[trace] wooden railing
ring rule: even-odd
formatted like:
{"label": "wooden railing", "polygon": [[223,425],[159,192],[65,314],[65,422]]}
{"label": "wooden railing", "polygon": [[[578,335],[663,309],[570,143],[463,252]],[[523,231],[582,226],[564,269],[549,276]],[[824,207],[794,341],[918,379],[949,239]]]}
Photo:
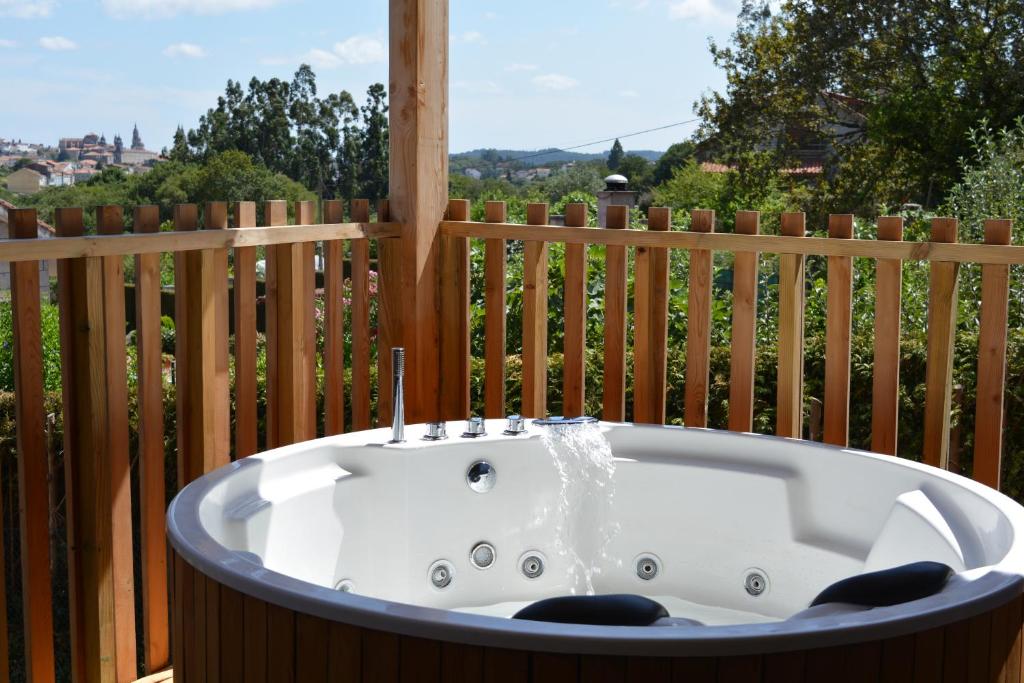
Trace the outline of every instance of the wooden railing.
{"label": "wooden railing", "polygon": [[[159,671],[171,661],[167,598],[208,603],[167,584],[164,512],[168,494],[202,473],[262,449],[389,421],[389,382],[378,382],[374,414],[371,272],[374,240],[378,275],[376,346],[382,350],[402,342],[401,225],[389,222],[388,203],[378,206],[378,222],[370,222],[370,203],[356,200],[345,223],[340,202],[304,202],[288,207],[284,202],[186,205],[174,209],[171,230],[162,230],[157,207],[135,207],[128,235],[121,207],[99,207],[95,214],[96,234],[86,234],[82,209],[56,211],[57,238],[37,239],[35,211],[11,211],[12,240],[0,241],[0,261],[11,261],[22,605],[25,667],[32,681],[56,680],[53,576],[52,473],[47,461],[38,261],[57,259],[67,536],[71,672],[77,681],[131,681],[141,672]],[[603,245],[604,308],[601,329],[601,417],[662,424],[679,406],[669,405],[670,250],[688,251],[683,422],[707,427],[714,317],[714,252],[732,252],[728,429],[753,429],[759,264],[763,254],[778,254],[776,434],[795,438],[803,435],[805,261],[808,256],[828,257],[823,440],[845,446],[850,424],[851,307],[854,258],[876,261],[871,448],[893,455],[898,447],[901,275],[905,262],[922,261],[930,268],[923,461],[942,467],[948,460],[952,365],[959,264],[982,263],[974,478],[998,488],[1002,433],[1009,265],[1024,263],[1024,248],[1010,245],[1010,222],[987,221],[984,244],[958,244],[956,220],[935,219],[930,242],[905,242],[902,218],[880,218],[877,240],[853,239],[851,215],[830,216],[827,238],[808,237],[803,214],[783,214],[780,235],[760,235],[758,213],[738,212],[733,234],[716,233],[714,212],[693,210],[687,231],[673,230],[669,209],[650,209],[644,229],[632,229],[625,207],[610,207],[607,230],[588,227],[585,205],[568,205],[563,228],[550,225],[547,205],[529,205],[525,225],[509,224],[504,203],[487,202],[484,223],[469,222],[470,203],[453,199],[441,226],[437,249],[440,418],[462,419],[471,413],[471,292],[476,284],[483,297],[483,413],[498,418],[515,402],[528,417],[548,413],[549,244],[564,243],[561,411],[581,414],[587,402],[588,302],[592,245]],[[521,398],[506,397],[508,255],[512,241],[522,242],[522,289]],[[175,419],[164,414],[165,371],[161,349],[161,254],[174,254]],[[259,369],[257,262],[265,260],[265,376]],[[322,242],[324,335],[320,346],[316,335],[314,248]],[[134,257],[134,311],[125,311],[124,261]],[[165,436],[170,431],[175,444],[174,482],[165,481]],[[472,240],[483,240],[482,273],[471,269]],[[388,376],[390,353],[377,353],[378,376]],[[7,653],[7,629],[0,624],[0,654]],[[126,323],[133,318],[135,341],[126,342]],[[137,363],[128,364],[128,343],[136,345]],[[346,276],[351,279],[350,310],[343,293]],[[345,319],[352,344],[344,348]]]}
{"label": "wooden railing", "polygon": [[830,215],[827,238],[807,237],[804,213],[782,214],[780,235],[759,235],[759,214],[747,211],[737,212],[734,233],[714,233],[715,217],[712,211],[693,210],[688,231],[672,231],[669,209],[651,208],[645,229],[628,229],[627,209],[609,206],[607,230],[586,227],[586,206],[567,206],[564,227],[546,225],[547,205],[533,204],[527,211],[527,225],[509,224],[503,202],[487,202],[484,223],[467,222],[471,209],[466,201],[452,201],[441,229],[444,250],[455,271],[445,273],[442,332],[449,353],[459,355],[446,367],[458,369],[449,414],[465,414],[469,409],[468,290],[473,273],[468,272],[469,239],[483,240],[485,254],[483,270],[485,307],[484,410],[489,418],[505,414],[506,339],[505,335],[506,241],[523,241],[522,412],[529,417],[545,414],[544,393],[547,351],[547,244],[565,243],[563,412],[576,415],[584,404],[584,377],[587,246],[605,244],[604,275],[602,418],[621,421],[626,413],[627,248],[635,248],[633,307],[633,421],[665,423],[667,382],[668,250],[688,250],[689,266],[683,421],[687,426],[707,427],[709,387],[713,251],[733,252],[731,354],[728,400],[728,429],[751,432],[754,421],[754,365],[759,254],[778,254],[776,435],[799,438],[803,435],[805,257],[827,256],[827,310],[824,391],[823,441],[848,446],[850,414],[852,259],[865,258],[876,260],[871,444],[874,451],[897,453],[902,268],[905,261],[926,261],[930,270],[928,313],[923,462],[945,468],[948,462],[958,268],[964,262],[982,263],[974,478],[997,489],[1000,484],[1009,265],[1024,263],[1024,247],[1010,246],[1010,220],[985,221],[985,244],[958,244],[956,219],[933,218],[930,242],[903,242],[903,218],[880,217],[877,240],[853,239],[852,215]]}
{"label": "wooden railing", "polygon": [[[297,202],[292,208],[295,225],[288,225],[288,204],[276,200],[263,205],[263,226],[257,227],[257,206],[251,202],[175,206],[172,231],[161,231],[158,206],[135,207],[128,235],[121,206],[100,206],[95,213],[96,234],[86,234],[82,209],[58,209],[55,216],[57,238],[37,240],[35,210],[10,210],[12,240],[0,240],[0,261],[11,261],[22,602],[25,670],[29,681],[56,681],[59,662],[78,681],[130,681],[170,665],[167,553],[164,516],[168,493],[216,467],[263,449],[372,425],[371,240],[377,240],[377,268],[388,270],[396,253],[383,245],[398,236],[399,226],[388,222],[388,203],[378,206],[378,222],[371,223],[369,202],[356,199],[346,224],[340,201],[323,201],[319,222],[315,202]],[[38,260],[58,258],[58,269],[69,602],[57,610],[69,613],[71,653],[55,653],[51,567],[51,516],[46,442]],[[161,347],[161,253],[174,253],[174,287],[177,480],[170,488],[165,480],[164,376]],[[265,250],[266,398],[258,407],[257,249]],[[378,342],[388,346],[395,340],[396,280],[378,279]],[[323,348],[316,347],[314,243],[323,242],[325,298]],[[134,311],[125,311],[124,257],[134,256]],[[134,317],[137,363],[130,369],[126,359],[126,313]],[[323,429],[318,431],[316,354],[322,356]],[[390,420],[389,383],[381,382],[377,420]],[[346,393],[343,327],[349,315],[351,378]],[[346,264],[351,283],[351,309],[346,315],[343,292]],[[137,399],[137,434],[130,434],[129,405]],[[377,354],[382,374],[389,374],[390,355]],[[142,606],[142,633],[136,634],[136,605]],[[1,628],[0,653],[7,654],[7,628]],[[133,520],[132,481],[137,481],[137,514]],[[265,424],[265,441],[257,439],[261,409]],[[141,586],[133,578],[136,557],[141,567]],[[0,681],[8,680],[8,665],[0,661]],[[233,307],[234,334],[229,337],[229,308]],[[136,659],[137,638],[141,638],[143,662]],[[229,300],[229,270],[233,276],[233,300]],[[130,451],[131,436],[137,437],[137,452]],[[131,541],[137,524],[139,547]],[[351,404],[346,425],[345,395]]]}

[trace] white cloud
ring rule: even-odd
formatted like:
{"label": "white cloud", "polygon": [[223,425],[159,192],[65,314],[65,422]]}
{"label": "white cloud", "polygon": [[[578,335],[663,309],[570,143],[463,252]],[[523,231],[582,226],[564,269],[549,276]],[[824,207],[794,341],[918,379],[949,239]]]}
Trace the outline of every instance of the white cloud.
{"label": "white cloud", "polygon": [[78,46],[74,41],[62,36],[52,36],[48,37],[41,37],[38,44],[45,49],[55,51],[62,51],[75,50]]}
{"label": "white cloud", "polygon": [[386,57],[386,47],[380,40],[366,36],[356,35],[341,42],[335,43],[331,50],[316,48],[310,50],[301,58],[314,66],[326,69],[335,68],[345,65],[358,65],[382,62]]}
{"label": "white cloud", "polygon": [[56,4],[55,0],[0,0],[0,17],[10,17],[24,19],[44,18],[50,16]]}
{"label": "white cloud", "polygon": [[536,64],[514,63],[505,66],[505,71],[510,72],[535,71],[539,68]]}
{"label": "white cloud", "polygon": [[7,39],[0,39],[0,48],[13,48],[17,46],[17,44],[15,41]]}
{"label": "white cloud", "polygon": [[552,73],[537,76],[532,79],[534,83],[542,88],[550,90],[567,90],[576,87],[580,83],[575,79],[561,74]]}
{"label": "white cloud", "polygon": [[179,57],[193,58],[193,59],[206,57],[206,51],[200,46],[195,44],[184,42],[168,45],[163,51],[163,55],[174,58]]}
{"label": "white cloud", "polygon": [[735,21],[735,15],[729,11],[720,7],[716,0],[681,0],[669,3],[669,18],[676,20],[689,20],[723,22],[730,23]]}
{"label": "white cloud", "polygon": [[620,97],[629,98],[635,98],[639,97],[639,93],[636,90],[630,89],[619,90],[618,94]]}
{"label": "white cloud", "polygon": [[278,4],[283,0],[102,0],[104,7],[108,14],[118,18],[140,16],[148,18],[165,18],[185,13],[190,14],[210,15],[267,8]]}
{"label": "white cloud", "polygon": [[461,37],[462,42],[470,44],[486,44],[486,40],[481,32],[474,30],[464,32]]}

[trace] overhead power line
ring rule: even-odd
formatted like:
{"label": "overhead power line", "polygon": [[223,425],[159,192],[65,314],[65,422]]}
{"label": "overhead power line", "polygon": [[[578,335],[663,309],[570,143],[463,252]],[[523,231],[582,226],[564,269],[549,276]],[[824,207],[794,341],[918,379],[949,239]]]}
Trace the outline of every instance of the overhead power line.
{"label": "overhead power line", "polygon": [[566,152],[582,148],[632,137],[668,129],[700,121],[700,117],[691,119],[662,126],[615,136],[604,139],[576,145],[564,147],[553,147],[546,150],[508,159],[505,161],[517,161],[550,154],[554,152]]}

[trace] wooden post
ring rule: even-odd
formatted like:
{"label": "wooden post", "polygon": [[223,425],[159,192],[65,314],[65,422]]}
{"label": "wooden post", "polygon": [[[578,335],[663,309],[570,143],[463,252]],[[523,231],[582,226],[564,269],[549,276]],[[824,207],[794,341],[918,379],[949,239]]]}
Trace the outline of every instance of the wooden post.
{"label": "wooden post", "polygon": [[448,175],[448,127],[447,112],[448,72],[448,0],[390,0],[389,31],[390,72],[389,77],[390,167],[389,182],[391,216],[402,224],[402,272],[404,323],[403,344],[406,349],[406,413],[409,423],[438,419],[440,414],[439,294],[438,290],[439,226],[447,207]]}
{"label": "wooden post", "polygon": [[[563,395],[563,414],[567,416],[583,415],[585,408],[585,367],[586,345],[588,247],[584,244],[565,244],[564,304]],[[565,226],[570,227],[584,227],[587,223],[587,204],[576,203],[565,206]]]}
{"label": "wooden post", "polygon": [[[936,467],[946,468],[948,464],[950,416],[952,392],[952,370],[957,311],[957,284],[959,263],[931,261],[930,274],[927,335],[928,339],[926,378],[923,462]],[[952,243],[957,241],[958,221],[953,218],[933,218],[931,226],[931,242]]]}
{"label": "wooden post", "polygon": [[[802,437],[804,300],[804,256],[800,254],[781,254],[779,276],[779,314],[777,416],[776,435],[785,437],[798,438]],[[803,213],[783,213],[781,217],[781,231],[784,236],[805,237],[805,217]]]}
{"label": "wooden post", "polygon": [[[546,417],[547,361],[548,246],[544,241],[526,241],[524,247],[522,371],[522,413],[525,417]],[[530,203],[527,208],[527,224],[532,225],[546,225],[548,221],[548,204]]]}
{"label": "wooden post", "polygon": [[[45,424],[41,330],[39,261],[11,262],[11,286],[13,317],[15,405],[16,425],[25,658],[28,679],[32,681],[53,681],[55,676],[53,647],[52,594],[50,578],[49,500]],[[36,239],[39,235],[36,209],[10,210],[10,234],[13,239]]]}
{"label": "wooden post", "polygon": [[[706,249],[694,249],[690,251],[689,291],[687,321],[686,368],[684,407],[684,425],[691,427],[707,427],[707,412],[710,371],[710,342],[713,268],[713,251]],[[691,213],[691,232],[712,233],[714,229],[715,211],[694,209]]]}
{"label": "wooden post", "polygon": [[[165,527],[166,493],[164,449],[164,429],[160,302],[161,288],[160,253],[135,255],[135,297],[139,431],[138,440],[141,559],[144,648],[146,673],[153,673],[167,667],[170,658],[167,583],[168,572]],[[159,206],[139,206],[134,211],[133,230],[138,234],[159,232]]]}
{"label": "wooden post", "polygon": [[[485,343],[484,412],[486,418],[499,418],[504,416],[505,408],[506,319],[506,271],[507,267],[506,242],[502,239],[485,239],[485,331]],[[507,219],[507,207],[505,202],[489,201],[485,205],[485,220],[490,223],[504,223]]]}
{"label": "wooden post", "polygon": [[[872,451],[893,455],[897,453],[900,350],[902,270],[902,261],[898,259],[876,259],[876,277],[872,406]],[[903,218],[890,216],[878,218],[878,240],[903,241]]]}
{"label": "wooden post", "polygon": [[[136,654],[132,552],[132,539],[128,443],[128,419],[122,260],[120,256],[77,258],[60,262],[60,283],[65,465],[67,485],[73,679],[78,681],[127,682],[136,678]],[[76,208],[56,211],[58,236],[77,236],[83,233],[82,212]],[[120,207],[101,207],[96,214],[100,234],[117,234],[124,230]]]}
{"label": "wooden post", "polygon": [[[603,420],[620,421],[625,420],[625,376],[627,289],[627,247],[619,245],[607,245],[606,251],[604,358]],[[609,206],[606,221],[607,229],[627,229],[629,220],[628,206]]]}
{"label": "wooden post", "polygon": [[[441,365],[443,369],[440,380],[441,418],[447,420],[465,419],[470,413],[470,342],[469,335],[470,293],[469,270],[470,265],[469,238],[445,237],[442,239],[441,290]],[[448,220],[469,221],[470,205],[468,200],[453,199],[448,203]],[[381,378],[381,385],[391,383]]]}
{"label": "wooden post", "polygon": [[[229,462],[230,449],[228,379],[226,250],[205,249],[185,252],[183,279],[185,292],[175,292],[179,322],[176,326],[178,433],[178,485],[183,486],[201,475]],[[205,206],[204,229],[223,229],[227,227],[227,208],[225,203],[215,202]],[[180,230],[194,230],[198,228],[198,208],[190,204],[175,207],[175,229]]]}
{"label": "wooden post", "polygon": [[[974,461],[973,478],[996,489],[1000,487],[1004,408],[1008,305],[1009,266],[1001,264],[984,264],[982,268],[982,291],[978,358]],[[984,226],[986,244],[1011,244],[1012,220],[987,220]]]}
{"label": "wooden post", "polygon": [[[748,432],[753,430],[753,406],[756,353],[756,327],[758,264],[760,255],[756,252],[737,252],[734,257],[733,284],[733,307],[731,345],[729,407],[728,428],[733,431]],[[737,234],[756,235],[759,231],[759,211],[738,211],[736,215],[735,230]]]}
{"label": "wooden post", "polygon": [[[852,258],[843,256],[829,256],[827,275],[826,355],[825,376],[824,423],[824,442],[840,446],[848,446],[852,306]],[[836,214],[829,216],[828,231],[830,239],[853,239],[853,214]]]}

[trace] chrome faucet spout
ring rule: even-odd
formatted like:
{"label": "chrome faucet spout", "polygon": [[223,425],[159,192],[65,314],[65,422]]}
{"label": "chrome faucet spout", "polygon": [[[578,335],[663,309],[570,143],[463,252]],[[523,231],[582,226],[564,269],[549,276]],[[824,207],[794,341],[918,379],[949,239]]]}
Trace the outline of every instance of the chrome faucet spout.
{"label": "chrome faucet spout", "polygon": [[392,352],[392,398],[393,406],[392,443],[400,443],[405,441],[404,432],[405,421],[404,408],[404,374],[405,350],[401,347],[393,347]]}

